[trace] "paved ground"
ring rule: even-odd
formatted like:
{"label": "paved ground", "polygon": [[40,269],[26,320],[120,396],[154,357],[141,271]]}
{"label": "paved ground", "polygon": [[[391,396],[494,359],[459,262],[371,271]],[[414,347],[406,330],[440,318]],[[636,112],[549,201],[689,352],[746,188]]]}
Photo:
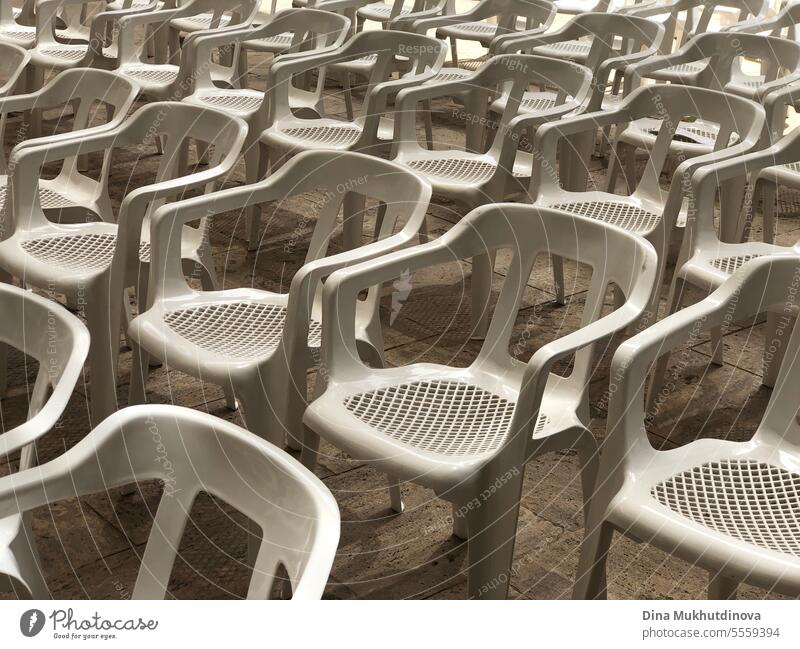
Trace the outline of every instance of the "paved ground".
{"label": "paved ground", "polygon": [[[381,474],[350,460],[330,446],[324,446],[318,473],[335,496],[341,509],[342,537],[326,596],[333,598],[455,598],[464,597],[466,545],[451,535],[450,507],[427,490],[408,484],[402,488],[407,510],[401,515],[392,514]],[[33,524],[54,598],[129,598],[160,487],[145,482],[138,490],[115,491],[36,510]],[[673,393],[650,430],[654,444],[670,448],[700,436],[745,440],[753,433],[771,392],[760,386],[762,327],[733,329],[725,338],[726,362],[722,367],[710,366],[706,340],[686,351]],[[577,460],[571,453],[554,453],[534,461],[527,470],[510,595],[525,598],[563,598],[569,595],[582,534],[582,516]],[[387,361],[394,366],[422,360],[466,364],[474,357],[479,344],[468,339],[469,319],[463,276],[469,265],[432,270],[411,278],[411,291],[390,326],[391,297],[383,304]],[[246,591],[245,534],[242,517],[223,504],[202,496],[195,505],[169,590],[177,598],[242,597]],[[246,252],[243,223],[232,214],[214,219],[212,241],[217,270],[226,287],[246,285],[283,291],[306,251],[300,243],[288,253],[284,244],[298,226],[308,236],[316,199],[311,195],[282,205],[277,213],[267,209],[263,223],[268,229],[257,252]],[[702,598],[707,576],[703,572],[648,547],[624,540],[613,545],[609,567],[609,592],[613,598]],[[514,343],[524,359],[540,344],[577,328],[586,284],[568,267],[568,306],[555,304],[549,275],[543,268],[532,276]],[[148,387],[149,401],[194,407],[237,422],[240,415],[227,409],[220,388],[161,367],[153,371]],[[86,383],[79,386],[62,421],[39,447],[41,462],[51,459],[80,439],[88,431]],[[2,403],[2,422],[6,430],[22,420],[36,367],[18,355],[11,358],[9,395]],[[458,107],[443,103],[434,106],[437,146],[448,146],[459,141],[463,127],[457,118]],[[608,360],[606,356],[591,384],[592,428],[599,438],[604,435]],[[114,199],[118,201],[130,180],[140,185],[157,162],[155,154],[130,170],[123,155],[114,173]],[[429,212],[432,235],[442,234],[464,213],[452,203],[438,202]],[[800,220],[791,216],[781,220],[779,240],[788,244],[798,239]],[[122,353],[119,394],[122,404],[127,400],[130,353]],[[343,114],[341,98],[332,95],[327,102],[329,112]],[[746,587],[741,596],[761,598],[768,594]],[[228,184],[243,183],[241,167]],[[595,178],[602,181],[601,161],[595,161]],[[263,82],[263,76],[252,79],[255,86]]]}

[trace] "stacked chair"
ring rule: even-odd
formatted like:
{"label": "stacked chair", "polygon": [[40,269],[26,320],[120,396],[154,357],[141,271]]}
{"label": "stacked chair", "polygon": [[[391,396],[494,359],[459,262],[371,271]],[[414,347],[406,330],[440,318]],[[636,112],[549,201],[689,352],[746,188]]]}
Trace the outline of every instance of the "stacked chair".
{"label": "stacked chair", "polygon": [[[0,433],[0,589],[22,596],[47,597],[50,566],[37,554],[37,508],[118,488],[123,495],[150,479],[164,481],[132,597],[165,598],[192,507],[203,492],[248,518],[247,598],[320,599],[334,568],[341,524],[336,499],[314,472],[330,448],[379,471],[393,513],[404,512],[403,485],[421,485],[452,506],[452,532],[465,542],[468,597],[505,599],[510,593],[526,466],[550,452],[576,453],[585,526],[573,596],[607,598],[610,580],[605,568],[615,532],[651,545],[708,571],[710,598],[732,598],[743,583],[795,598],[800,594],[800,425],[798,421],[800,244],[778,230],[777,191],[800,190],[800,135],[789,110],[800,108],[800,2],[771,14],[767,0],[680,0],[618,3],[601,0],[480,0],[467,12],[450,0],[296,0],[290,9],[263,14],[257,0],[118,0],[99,5],[83,0],[0,2],[0,278],[0,398],[30,381],[25,418]],[[709,364],[722,364],[724,334],[762,321],[775,350],[765,345],[761,383],[774,392],[751,440],[699,439],[658,451],[646,437],[670,396],[664,380],[679,349],[710,336]],[[469,292],[471,362],[412,362],[395,366],[384,321],[387,286],[414,286],[454,264]],[[150,373],[157,365],[221,387],[231,416],[241,416],[244,427],[179,403],[156,405]],[[262,276],[247,287],[212,249],[221,235],[229,242],[243,222],[248,263],[282,246],[299,260],[277,290]],[[525,324],[527,339],[549,339],[524,360],[513,344],[521,317],[542,274],[555,280],[545,293],[557,309],[581,309],[574,328],[553,332],[536,319]],[[82,378],[90,406],[81,439],[51,457],[42,444],[80,396]],[[446,126],[463,131],[463,147],[437,139],[437,109],[456,101],[463,116]],[[603,444],[596,439],[591,388],[600,377],[608,392],[608,416]],[[436,239],[428,222],[453,202],[463,209]],[[126,408],[119,401],[126,346],[132,359]],[[284,216],[298,204],[305,205],[298,226]],[[170,463],[152,461],[155,439]]]}

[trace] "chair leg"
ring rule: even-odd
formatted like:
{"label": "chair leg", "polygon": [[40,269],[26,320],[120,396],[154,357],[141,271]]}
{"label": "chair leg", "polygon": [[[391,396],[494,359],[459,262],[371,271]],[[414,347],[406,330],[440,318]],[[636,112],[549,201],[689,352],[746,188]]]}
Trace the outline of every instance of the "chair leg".
{"label": "chair leg", "polygon": [[144,404],[146,401],[146,385],[149,372],[149,354],[137,344],[131,341],[132,361],[129,389],[129,396],[128,403],[130,406]]}
{"label": "chair leg", "polygon": [[553,273],[553,278],[555,295],[555,299],[558,304],[562,305],[566,304],[564,275],[563,264],[563,258],[552,254],[551,258]]}
{"label": "chair leg", "polygon": [[495,253],[480,254],[473,258],[471,283],[472,289],[472,338],[477,339],[484,339],[488,329],[494,263]]}
{"label": "chair leg", "polygon": [[720,223],[720,240],[724,242],[733,243],[739,243],[737,236],[741,228],[741,224],[742,208],[747,184],[737,179],[722,183],[720,191],[720,212],[722,216]]}
{"label": "chair leg", "polygon": [[458,506],[455,502],[452,505],[453,531],[453,535],[457,538],[463,540],[468,540],[468,523],[466,514],[463,507]]}
{"label": "chair leg", "polygon": [[[668,367],[670,356],[668,352],[660,356],[657,360],[651,375],[647,395],[646,408],[646,412],[650,413],[656,404],[656,399],[662,390]],[[674,276],[667,304],[667,309],[665,317],[679,310],[682,302],[685,283],[681,278]]]}
{"label": "chair leg", "polygon": [[301,454],[301,463],[308,469],[313,472],[317,464],[320,444],[320,437],[313,431],[304,426],[303,447]]}
{"label": "chair leg", "polygon": [[451,55],[451,61],[454,67],[458,67],[457,41],[456,37],[450,37]]}
{"label": "chair leg", "polygon": [[[26,74],[26,91],[29,93],[35,92],[41,89],[44,83],[44,69],[38,66],[33,65],[29,65]],[[29,111],[25,112],[25,119],[29,126],[29,139],[41,137],[42,131],[42,108],[33,108]]]}
{"label": "chair leg", "polygon": [[423,106],[423,117],[426,139],[427,147],[429,150],[433,150],[433,136],[432,113],[430,100],[428,98],[422,102]]}
{"label": "chair leg", "polygon": [[[252,251],[257,249],[259,244],[259,235],[261,212],[260,207],[256,205],[252,205],[247,207],[245,214],[246,222],[246,236],[248,244],[248,251]],[[258,142],[254,142],[246,147],[244,155],[246,176],[247,184],[252,184],[256,182],[260,179],[260,148]]]}
{"label": "chair leg", "polygon": [[721,327],[718,326],[710,328],[711,345],[712,363],[717,366],[722,366],[724,362],[723,343],[723,336]]}
{"label": "chair leg", "polygon": [[583,510],[585,523],[588,523],[588,516],[592,498],[595,492],[599,467],[599,448],[596,440],[593,434],[589,431],[584,431],[581,437],[578,441],[577,448],[580,465],[581,479],[583,502]]}
{"label": "chair leg", "polygon": [[349,73],[344,72],[342,81],[345,104],[347,119],[351,122],[354,118],[354,114],[352,100],[352,92]]}
{"label": "chair leg", "polygon": [[478,488],[476,492],[481,495],[488,493],[492,495],[482,501],[478,500],[477,505],[467,513],[468,541],[468,594],[470,599],[506,599],[508,592],[524,471],[517,469],[515,474],[512,469],[503,474],[501,479],[496,476],[487,479],[487,489]]}
{"label": "chair leg", "polygon": [[99,298],[108,292],[108,285],[104,283],[92,288],[101,289],[89,293],[90,297],[87,301],[86,310],[87,325],[91,336],[91,343],[89,351],[89,365],[91,369],[91,383],[90,387],[91,399],[92,425],[95,426],[116,410],[116,360],[119,344],[119,325],[112,325],[112,320],[109,316],[110,305],[107,300]]}
{"label": "chair leg", "polygon": [[404,504],[402,499],[401,482],[395,477],[387,474],[386,477],[389,488],[390,501],[392,510],[397,513],[402,513],[404,510]]}
{"label": "chair leg", "polygon": [[607,599],[606,569],[606,561],[613,537],[613,528],[607,523],[599,521],[587,524],[586,532],[581,547],[581,551],[575,583],[573,589],[573,599]]}
{"label": "chair leg", "polygon": [[[791,323],[786,322],[787,316],[775,311],[767,311],[767,318],[765,336],[765,350],[763,362],[763,375],[762,384],[766,387],[773,388],[777,380],[778,374],[786,352],[786,344],[773,345],[771,341],[780,341],[781,337],[780,332],[781,328],[788,324],[788,330],[791,330]],[[787,338],[784,334],[783,339]],[[774,346],[775,351],[772,350]]]}
{"label": "chair leg", "polygon": [[738,588],[738,582],[719,573],[715,574],[711,573],[709,576],[708,595],[708,600],[732,600],[736,599],[736,592]]}
{"label": "chair leg", "polygon": [[763,219],[763,241],[767,243],[774,243],[775,235],[775,225],[777,190],[777,186],[772,183],[762,183],[763,190],[762,193]]}

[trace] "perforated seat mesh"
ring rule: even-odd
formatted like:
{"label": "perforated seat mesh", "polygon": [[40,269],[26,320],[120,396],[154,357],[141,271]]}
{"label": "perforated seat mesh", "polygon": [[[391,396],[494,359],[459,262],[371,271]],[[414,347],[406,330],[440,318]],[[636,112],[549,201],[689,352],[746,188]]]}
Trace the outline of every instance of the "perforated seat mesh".
{"label": "perforated seat mesh", "polygon": [[[382,2],[377,2],[365,6],[358,11],[359,16],[389,19],[393,6],[385,4]],[[407,7],[402,7],[398,15],[405,15],[411,12],[411,8]]]}
{"label": "perforated seat mesh", "polygon": [[707,65],[703,62],[690,62],[664,68],[663,72],[679,74],[688,73],[694,73],[703,69]]}
{"label": "perforated seat mesh", "polygon": [[141,66],[126,66],[123,71],[125,75],[140,81],[144,81],[170,83],[176,79],[178,74],[178,67],[167,68],[159,67],[158,68],[147,65]]}
{"label": "perforated seat mesh", "polygon": [[468,455],[488,452],[500,446],[511,422],[515,404],[480,388],[466,383],[453,381],[421,381],[381,389],[348,397],[343,406],[361,421],[393,439],[422,450],[447,455]]}
{"label": "perforated seat mesh", "polygon": [[458,68],[444,68],[426,83],[431,83],[447,81],[455,81],[463,79],[473,74],[469,70]]}
{"label": "perforated seat mesh", "polygon": [[234,92],[209,95],[202,95],[198,96],[198,100],[204,104],[216,107],[242,112],[248,113],[260,107],[263,99],[263,95],[254,96],[247,94],[238,93]]}
{"label": "perforated seat mesh", "polygon": [[46,47],[38,50],[40,54],[54,58],[62,59],[68,61],[77,61],[83,58],[87,52],[87,47],[84,46],[72,47],[65,46],[61,47],[53,46],[55,47]]}
{"label": "perforated seat mesh", "polygon": [[800,476],[778,467],[752,460],[723,460],[696,467],[656,485],[651,489],[651,495],[659,502],[673,511],[699,524],[756,546],[800,557]]}
{"label": "perforated seat mesh", "polygon": [[28,28],[20,26],[4,27],[0,27],[0,37],[19,41],[32,42],[35,40],[35,28],[32,27]]}
{"label": "perforated seat mesh", "polygon": [[748,254],[746,255],[732,256],[721,258],[716,258],[711,261],[711,265],[718,270],[730,274],[734,272],[750,260],[763,256],[758,254]]}
{"label": "perforated seat mesh", "polygon": [[783,167],[791,171],[798,172],[800,172],[800,162],[792,162],[794,163],[790,163],[783,165]]}
{"label": "perforated seat mesh", "polygon": [[494,34],[497,30],[498,26],[495,24],[479,21],[455,25],[451,25],[446,28],[441,30],[442,33],[453,34],[481,35],[486,34]]}
{"label": "perforated seat mesh", "polygon": [[[39,194],[40,204],[43,209],[60,209],[77,205],[66,196],[48,188],[39,186]],[[3,184],[0,188],[0,211],[4,211],[7,195],[7,186]]]}
{"label": "perforated seat mesh", "polygon": [[533,49],[538,54],[548,53],[563,54],[588,54],[592,45],[591,41],[579,40],[571,40],[540,46]]}
{"label": "perforated seat mesh", "polygon": [[468,184],[480,183],[489,181],[497,166],[482,160],[444,158],[442,159],[429,159],[409,161],[408,166],[416,171],[426,175],[442,178],[452,182]]}
{"label": "perforated seat mesh", "polygon": [[[93,233],[87,234],[45,237],[23,241],[20,246],[30,255],[42,262],[51,264],[55,267],[72,271],[85,271],[106,268],[112,261],[116,244],[116,236],[112,234],[102,234]],[[140,249],[140,258],[144,252],[149,259],[149,244],[141,244]]]}
{"label": "perforated seat mesh", "polygon": [[286,135],[293,138],[316,143],[322,145],[338,146],[340,145],[347,146],[355,143],[361,135],[361,130],[355,126],[344,125],[340,126],[319,126],[297,127],[287,129],[282,132]]}
{"label": "perforated seat mesh", "polygon": [[[200,348],[219,355],[241,359],[257,358],[269,354],[278,346],[283,332],[286,310],[283,306],[256,302],[236,302],[227,304],[209,305],[173,311],[165,315],[165,324],[172,330]],[[321,345],[321,324],[317,321],[312,320],[309,328],[308,347],[317,348]]]}
{"label": "perforated seat mesh", "polygon": [[554,208],[609,223],[630,231],[639,232],[646,232],[652,230],[658,223],[661,217],[657,215],[626,203],[609,201],[588,201],[553,205]]}
{"label": "perforated seat mesh", "polygon": [[557,97],[554,93],[544,92],[524,92],[520,104],[522,108],[532,111],[541,111],[553,108],[556,104]]}
{"label": "perforated seat mesh", "polygon": [[[197,26],[206,28],[210,26],[214,17],[212,13],[206,13],[193,16],[178,18],[176,22],[182,22],[191,23]],[[219,20],[218,26],[221,27],[226,26],[230,21],[230,17],[227,15],[222,15]]]}
{"label": "perforated seat mesh", "polygon": [[285,32],[272,36],[253,40],[248,43],[257,43],[267,45],[275,45],[287,47],[291,44],[293,36],[291,32]]}

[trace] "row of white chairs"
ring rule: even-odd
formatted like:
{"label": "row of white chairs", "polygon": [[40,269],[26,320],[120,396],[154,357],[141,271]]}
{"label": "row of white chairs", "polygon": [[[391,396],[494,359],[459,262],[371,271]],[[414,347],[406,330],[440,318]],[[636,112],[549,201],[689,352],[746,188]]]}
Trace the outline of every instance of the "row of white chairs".
{"label": "row of white chairs", "polygon": [[[791,40],[736,31],[695,35],[674,53],[656,57],[665,29],[644,17],[624,14],[583,14],[555,35],[501,33],[490,40],[490,57],[473,71],[444,80],[445,45],[436,38],[394,30],[348,34],[350,19],[311,7],[276,14],[255,28],[253,5],[191,2],[172,9],[139,8],[120,18],[120,53],[134,40],[125,26],[148,26],[150,37],[137,45],[137,64],[121,60],[115,70],[68,69],[40,90],[0,98],[3,116],[55,106],[74,103],[73,131],[17,144],[9,160],[0,262],[7,279],[63,295],[86,314],[91,340],[75,317],[60,313],[72,333],[64,366],[90,361],[93,433],[62,457],[34,470],[31,445],[52,426],[27,425],[3,436],[8,454],[23,449],[22,471],[0,480],[0,498],[9,526],[0,568],[32,593],[46,592],[23,513],[53,499],[98,490],[97,471],[116,458],[114,484],[163,476],[114,450],[146,436],[148,412],[176,445],[186,432],[211,468],[224,451],[231,470],[208,478],[202,468],[188,468],[186,497],[163,496],[134,595],[163,596],[185,518],[204,483],[258,524],[264,540],[253,552],[252,597],[270,594],[277,565],[286,567],[295,595],[320,596],[338,541],[338,517],[326,487],[285,454],[214,418],[178,409],[115,409],[120,330],[134,347],[130,402],[144,401],[151,358],[224,386],[231,406],[241,405],[248,429],[275,445],[302,447],[305,467],[314,468],[320,436],[387,473],[393,509],[401,511],[400,483],[416,481],[453,503],[455,533],[468,540],[469,594],[476,597],[506,596],[524,464],[540,453],[574,447],[581,460],[588,531],[575,595],[600,597],[605,591],[602,563],[614,528],[649,541],[664,521],[693,526],[676,553],[711,570],[714,593],[731,595],[738,580],[793,594],[800,580],[793,556],[793,507],[775,510],[762,498],[727,498],[724,513],[704,494],[732,483],[793,491],[796,475],[783,438],[765,432],[740,450],[690,445],[683,449],[686,474],[662,472],[652,485],[627,479],[650,470],[635,457],[627,474],[607,460],[633,451],[642,422],[619,413],[618,392],[640,401],[649,366],[682,342],[688,312],[705,314],[718,342],[731,294],[752,296],[741,302],[741,316],[781,308],[799,259],[797,249],[741,242],[749,222],[737,209],[748,181],[781,183],[774,166],[799,162],[798,134],[783,135],[782,113],[800,76],[800,45]],[[385,370],[379,313],[380,285],[416,268],[471,258],[474,333],[485,340],[476,360],[466,369],[423,364]],[[294,276],[288,295],[250,289],[218,290],[207,239],[214,215],[235,210],[247,221],[253,246],[261,207],[309,191],[324,191],[305,264]],[[513,325],[532,267],[541,256],[553,257],[557,300],[564,302],[563,259],[586,264],[592,272],[580,329],[543,347],[524,365],[507,352]],[[416,106],[444,95],[464,101],[467,117],[500,116],[476,129],[467,121],[467,151],[434,151],[416,142]],[[615,378],[608,437],[602,457],[588,425],[588,386],[601,344],[618,332],[648,325],[616,353],[628,363]],[[320,117],[327,68],[353,73],[346,60],[369,76],[360,115],[348,121]],[[719,289],[708,299],[654,325],[670,240],[683,220],[686,231],[669,309],[678,307],[681,281]],[[137,159],[155,147],[162,153],[154,183],[127,191],[115,216],[107,185],[115,149],[135,150]],[[289,49],[272,62],[265,94],[242,88],[242,48],[289,33]],[[433,195],[458,197],[474,210],[441,238],[426,243],[425,215]],[[276,504],[309,522],[300,530],[264,506],[278,475],[298,485],[291,501]],[[598,128],[609,159],[607,191],[588,191],[585,167],[595,148]],[[496,303],[491,299],[494,258],[509,248],[512,256]],[[215,192],[243,154],[247,161],[247,185]],[[53,221],[46,216],[88,207],[100,221],[76,224]],[[579,62],[548,59],[546,49],[585,38],[573,50]],[[266,469],[232,477],[245,453],[263,456]],[[334,255],[328,244],[341,211],[346,251]],[[734,66],[743,57],[762,59],[764,73],[753,78]],[[216,78],[210,50],[224,46],[235,50]],[[90,154],[103,156],[99,181],[81,169]],[[43,403],[48,383],[70,393],[69,381],[44,375],[38,400]],[[320,363],[314,401],[306,393],[306,371]],[[574,354],[574,366],[567,377],[551,372],[555,363]],[[789,354],[775,385],[774,403],[793,367]],[[364,231],[368,205],[380,204],[374,232]],[[97,101],[107,104],[107,121],[98,126],[90,107]],[[85,489],[63,483],[70,469],[86,476]],[[761,428],[792,427],[782,415],[767,416]],[[716,193],[721,192],[722,239],[713,223]],[[209,166],[188,169],[190,143]],[[140,313],[128,324],[129,289],[134,288]],[[40,180],[43,165],[62,163],[55,180]],[[631,194],[615,194],[617,175],[623,171]],[[159,100],[126,116],[139,96]],[[167,49],[146,51],[168,28]],[[604,316],[605,294],[616,291],[615,309]],[[492,499],[480,507],[469,506],[492,485]],[[787,524],[753,532],[773,515]],[[666,71],[670,84],[640,85]],[[184,279],[199,269],[202,292]],[[750,527],[733,528],[744,506]],[[745,215],[755,210],[754,191],[745,197]],[[637,161],[644,151],[648,160],[637,184]],[[207,30],[194,30],[198,16],[210,16]],[[501,203],[520,194],[534,205]],[[297,81],[320,69],[315,85]],[[17,300],[40,299],[9,287]],[[242,490],[252,479],[258,499]],[[666,192],[659,183],[665,172],[672,180]],[[12,336],[6,344],[32,352]],[[33,56],[18,53],[20,70]],[[754,574],[743,570],[757,556]],[[669,173],[667,161],[683,160]],[[524,137],[531,151],[518,151]]]}

